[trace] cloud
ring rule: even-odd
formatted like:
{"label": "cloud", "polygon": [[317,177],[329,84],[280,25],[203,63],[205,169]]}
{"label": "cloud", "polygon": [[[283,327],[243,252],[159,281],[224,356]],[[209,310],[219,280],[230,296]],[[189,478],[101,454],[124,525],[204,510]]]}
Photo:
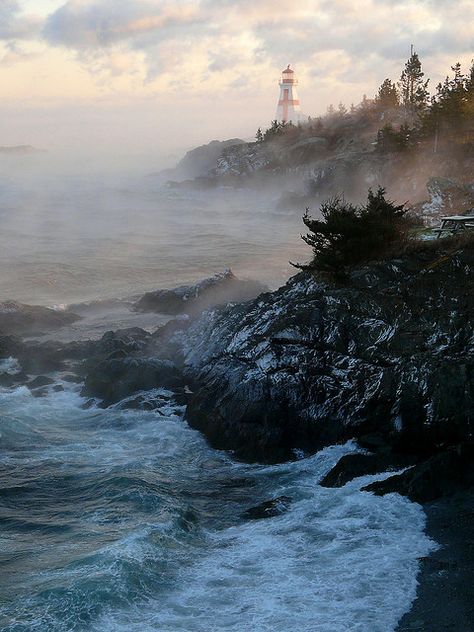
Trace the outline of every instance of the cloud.
{"label": "cloud", "polygon": [[119,3],[115,0],[70,0],[48,17],[43,32],[44,38],[51,44],[82,50],[108,47],[125,40],[135,40],[142,36],[153,32],[158,38],[176,30],[177,27],[185,27],[200,21],[197,3],[142,0],[135,0]]}
{"label": "cloud", "polygon": [[[458,58],[465,59],[474,49],[474,3],[470,0],[460,0],[455,4],[449,0],[338,0],[301,0],[289,8],[286,0],[67,0],[47,17],[39,34],[39,19],[21,14],[17,0],[0,0],[0,39],[39,39],[53,50],[71,52],[99,86],[114,86],[128,76],[135,87],[138,83],[150,90],[159,87],[160,91],[203,92],[209,89],[238,91],[265,90],[274,83],[279,70],[292,62],[302,79],[317,80],[329,90],[352,86],[354,91],[364,84],[368,90],[389,75],[396,80],[414,42],[428,74],[444,75]],[[443,68],[439,65],[449,58],[450,62]]]}
{"label": "cloud", "polygon": [[18,63],[30,61],[40,56],[39,54],[26,51],[19,46],[16,42],[7,42],[4,47],[5,51],[3,55],[4,56],[0,56],[0,67],[10,67]]}
{"label": "cloud", "polygon": [[31,15],[22,16],[21,12],[21,8],[18,0],[0,0],[0,40],[32,39],[38,35],[40,31],[43,22],[41,18]]}

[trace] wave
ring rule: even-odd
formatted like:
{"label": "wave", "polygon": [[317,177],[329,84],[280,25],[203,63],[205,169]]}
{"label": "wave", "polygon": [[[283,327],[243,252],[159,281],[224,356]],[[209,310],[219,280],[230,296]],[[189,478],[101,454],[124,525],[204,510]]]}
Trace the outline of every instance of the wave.
{"label": "wave", "polygon": [[[324,489],[317,484],[342,455],[358,449],[354,443],[331,447],[313,456],[273,467],[235,463],[228,454],[215,452],[168,407],[160,414],[112,409],[81,410],[82,400],[73,385],[63,384],[67,391],[36,400],[25,388],[0,391],[0,429],[6,450],[0,469],[2,549],[0,628],[5,632],[104,632],[249,631],[390,632],[415,597],[418,560],[435,546],[424,533],[423,509],[396,494],[378,498],[359,489],[374,477],[364,477],[338,489]],[[260,502],[283,496],[289,498],[282,514],[262,520],[250,520],[246,511]]]}

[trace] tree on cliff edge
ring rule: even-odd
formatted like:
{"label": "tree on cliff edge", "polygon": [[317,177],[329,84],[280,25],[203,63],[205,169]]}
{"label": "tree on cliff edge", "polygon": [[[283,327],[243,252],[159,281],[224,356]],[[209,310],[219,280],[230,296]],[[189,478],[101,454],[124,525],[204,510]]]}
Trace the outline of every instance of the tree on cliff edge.
{"label": "tree on cliff edge", "polygon": [[410,222],[406,216],[407,210],[404,205],[397,205],[385,198],[385,190],[380,187],[375,194],[369,188],[367,204],[357,207],[338,197],[329,200],[321,205],[322,220],[315,220],[310,216],[307,208],[303,220],[309,232],[301,238],[313,249],[313,260],[307,265],[293,264],[296,268],[326,272],[340,277],[345,275],[348,268],[385,255],[397,244],[402,244],[406,239]]}
{"label": "tree on cliff edge", "polygon": [[429,94],[428,89],[429,79],[425,81],[421,62],[417,53],[413,52],[407,61],[399,81],[400,99],[402,104],[405,108],[413,113],[419,112],[425,109],[428,104]]}

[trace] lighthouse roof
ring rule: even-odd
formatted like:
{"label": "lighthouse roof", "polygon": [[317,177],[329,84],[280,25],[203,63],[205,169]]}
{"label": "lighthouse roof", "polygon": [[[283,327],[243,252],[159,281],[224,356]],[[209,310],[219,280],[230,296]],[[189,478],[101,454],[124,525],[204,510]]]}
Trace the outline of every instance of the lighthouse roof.
{"label": "lighthouse roof", "polygon": [[282,72],[286,74],[287,73],[292,73],[293,75],[294,71],[290,68],[290,65],[288,65],[287,68],[282,71]]}

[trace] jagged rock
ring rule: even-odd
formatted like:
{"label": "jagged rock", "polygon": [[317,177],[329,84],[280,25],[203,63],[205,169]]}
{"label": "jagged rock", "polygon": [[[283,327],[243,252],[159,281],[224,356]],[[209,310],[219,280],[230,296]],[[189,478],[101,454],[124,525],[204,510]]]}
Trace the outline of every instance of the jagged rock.
{"label": "jagged rock", "polygon": [[203,315],[181,334],[186,378],[194,392],[186,412],[190,424],[205,434],[213,446],[234,451],[237,457],[252,460],[276,461],[291,458],[295,449],[314,450],[338,441],[373,433],[401,452],[431,454],[440,444],[451,445],[468,439],[474,415],[474,247],[468,244],[455,252],[436,244],[388,261],[374,263],[353,271],[346,286],[337,286],[303,273],[291,279],[287,285],[248,304],[232,306]]}
{"label": "jagged rock", "polygon": [[82,396],[100,398],[105,406],[116,403],[137,392],[160,388],[172,389],[183,385],[182,376],[176,365],[169,361],[152,358],[144,358],[129,357],[121,359],[111,359],[100,362],[87,374],[82,392]]}
{"label": "jagged rock", "polygon": [[231,148],[241,145],[248,145],[242,139],[235,138],[230,140],[220,141],[214,140],[207,144],[200,146],[189,151],[185,155],[175,168],[162,171],[159,175],[162,180],[182,180],[207,176],[210,171],[214,169],[218,160],[225,151]]}
{"label": "jagged rock", "polygon": [[424,503],[456,493],[460,490],[474,487],[474,444],[469,443],[459,445],[432,457],[426,461],[409,469],[403,473],[369,485],[362,489],[381,495],[396,492],[406,496],[415,502]]}
{"label": "jagged rock", "polygon": [[264,519],[274,517],[285,513],[288,509],[292,499],[286,496],[282,496],[271,500],[263,502],[258,505],[247,510],[241,516],[246,519]]}
{"label": "jagged rock", "polygon": [[77,321],[80,317],[73,313],[55,310],[39,306],[24,305],[15,301],[5,301],[0,303],[0,334],[36,334],[57,329]]}
{"label": "jagged rock", "polygon": [[269,288],[256,281],[244,280],[237,279],[230,269],[204,280],[191,286],[183,286],[168,290],[159,290],[147,293],[135,304],[136,309],[142,311],[151,311],[166,314],[197,314],[205,309],[231,302],[238,302],[250,300]]}
{"label": "jagged rock", "polygon": [[54,383],[53,379],[47,376],[41,375],[42,376],[38,376],[27,384],[30,389],[34,389],[50,385]]}
{"label": "jagged rock", "polygon": [[396,455],[389,452],[388,453],[376,454],[359,453],[344,455],[338,462],[324,477],[319,484],[324,487],[341,487],[355,478],[359,477],[402,468],[413,464],[413,459],[402,455]]}
{"label": "jagged rock", "polygon": [[269,144],[250,143],[237,145],[227,148],[217,160],[214,168],[212,174],[219,177],[238,176],[246,176],[265,169],[274,161],[276,156],[273,147]]}
{"label": "jagged rock", "polygon": [[474,213],[474,183],[469,185],[463,185],[451,179],[442,177],[431,177],[428,181],[426,186],[431,200],[421,205],[421,213],[429,224],[435,224],[439,222],[439,216],[448,215],[464,214],[470,212]]}

